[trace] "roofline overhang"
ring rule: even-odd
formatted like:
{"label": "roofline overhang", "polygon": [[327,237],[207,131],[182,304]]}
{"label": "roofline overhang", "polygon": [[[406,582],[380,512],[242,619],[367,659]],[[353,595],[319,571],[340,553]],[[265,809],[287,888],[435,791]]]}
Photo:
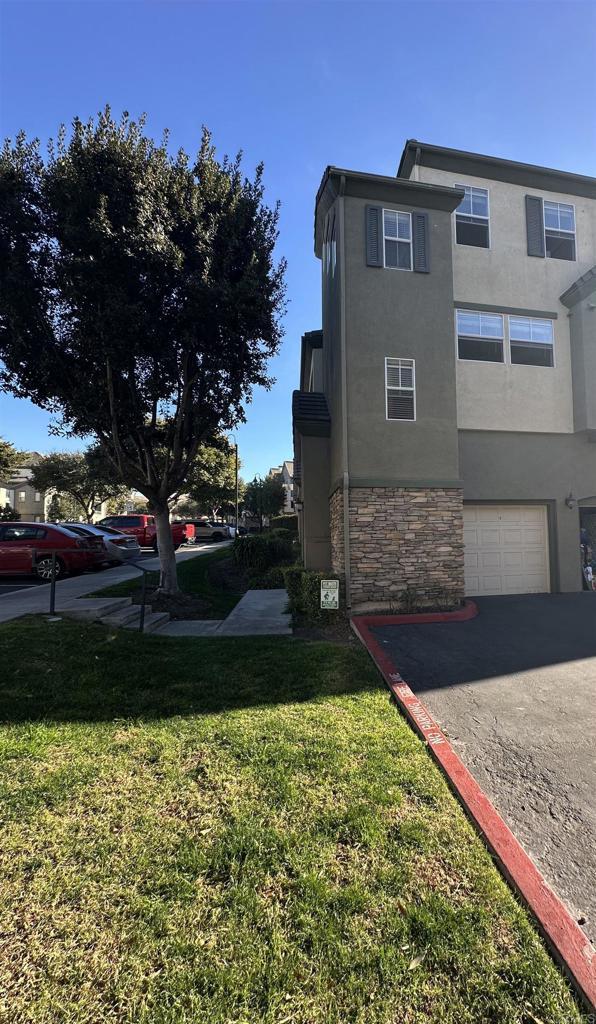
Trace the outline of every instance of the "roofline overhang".
{"label": "roofline overhang", "polygon": [[417,182],[406,179],[340,168],[329,165],[324,172],[316,197],[315,210],[315,253],[320,259],[322,248],[322,227],[326,213],[339,195],[368,199],[374,202],[402,203],[409,206],[427,209],[438,209],[451,213],[460,203],[464,194],[462,190],[447,186]]}
{"label": "roofline overhang", "polygon": [[596,178],[589,176],[511,160],[507,159],[424,143],[414,139],[410,139],[406,141],[397,172],[397,177],[408,180],[415,164],[472,176],[505,181],[531,188],[567,194],[596,198]]}
{"label": "roofline overhang", "polygon": [[584,299],[596,292],[596,265],[588,271],[574,282],[560,297],[560,302],[568,308],[571,308]]}

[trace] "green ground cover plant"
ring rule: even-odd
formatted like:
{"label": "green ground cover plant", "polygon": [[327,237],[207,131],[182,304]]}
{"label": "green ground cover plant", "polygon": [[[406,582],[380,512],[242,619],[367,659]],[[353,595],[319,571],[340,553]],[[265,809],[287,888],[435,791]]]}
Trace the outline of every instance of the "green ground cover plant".
{"label": "green ground cover plant", "polygon": [[581,1016],[565,982],[418,738],[395,710],[365,654],[356,647],[283,638],[179,639],[114,631],[98,625],[36,618],[0,626],[0,816],[0,1019],[17,1024],[417,1024],[580,1024]]}

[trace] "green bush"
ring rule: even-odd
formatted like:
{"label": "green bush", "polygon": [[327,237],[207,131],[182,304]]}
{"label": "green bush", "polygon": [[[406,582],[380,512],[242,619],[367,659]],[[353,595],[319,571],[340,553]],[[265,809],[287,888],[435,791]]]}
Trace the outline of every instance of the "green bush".
{"label": "green bush", "polygon": [[294,534],[298,533],[298,522],[297,515],[283,515],[272,517],[269,519],[271,529],[285,528]]}
{"label": "green bush", "polygon": [[232,550],[234,560],[239,567],[248,572],[255,570],[259,572],[266,570],[271,566],[289,562],[292,557],[292,538],[288,531],[277,531],[283,533],[287,533],[287,536],[279,536],[273,531],[268,533],[258,534],[252,534],[235,539]]}
{"label": "green bush", "polygon": [[333,611],[321,609],[320,604],[320,588],[321,580],[327,578],[326,574],[308,570],[301,566],[289,566],[282,570],[286,588],[288,593],[290,609],[294,617],[302,619],[310,623],[315,623],[335,621],[339,618],[341,611]]}
{"label": "green bush", "polygon": [[302,592],[302,580],[305,570],[302,566],[296,565],[292,565],[283,569],[283,574],[284,582],[288,595],[291,613],[301,614],[302,610],[301,604]]}
{"label": "green bush", "polygon": [[249,581],[249,589],[282,589],[285,587],[284,574],[284,566],[271,566],[266,570],[251,577]]}

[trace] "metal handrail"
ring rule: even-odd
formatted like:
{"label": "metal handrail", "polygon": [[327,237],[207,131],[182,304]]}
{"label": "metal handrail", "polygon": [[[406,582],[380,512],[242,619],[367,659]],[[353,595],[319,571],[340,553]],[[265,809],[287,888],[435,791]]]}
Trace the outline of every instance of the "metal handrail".
{"label": "metal handrail", "polygon": [[141,605],[139,627],[139,632],[143,633],[144,629],[146,604],[147,575],[153,571],[144,567],[133,561],[125,563],[139,569],[142,574],[141,599]]}
{"label": "metal handrail", "polygon": [[[57,554],[60,552],[74,551],[79,552],[84,549],[78,548],[53,548],[55,549],[45,549],[43,554],[48,554],[51,550],[52,560],[52,564],[50,586],[50,601],[49,614],[53,616],[56,612],[55,604],[56,596],[56,584],[57,580],[56,569]],[[143,634],[144,629],[146,610],[147,575],[154,570],[148,569],[141,565],[135,561],[122,562],[122,566],[132,566],[138,569],[142,575],[141,597],[139,630]],[[39,552],[32,551],[32,564],[35,565],[36,557]]]}

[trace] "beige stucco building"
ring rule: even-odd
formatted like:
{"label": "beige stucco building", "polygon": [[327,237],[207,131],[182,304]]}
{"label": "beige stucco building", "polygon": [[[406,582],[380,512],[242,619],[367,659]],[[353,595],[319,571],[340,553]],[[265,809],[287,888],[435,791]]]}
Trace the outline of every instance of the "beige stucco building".
{"label": "beige stucco building", "polygon": [[395,179],[327,167],[315,203],[315,250],[322,263],[322,330],[303,335],[299,391],[294,393],[295,487],[305,565],[345,576],[349,604],[357,609],[417,604],[454,603],[469,595],[581,590],[580,527],[596,523],[596,197],[595,178],[410,141],[406,144]]}

